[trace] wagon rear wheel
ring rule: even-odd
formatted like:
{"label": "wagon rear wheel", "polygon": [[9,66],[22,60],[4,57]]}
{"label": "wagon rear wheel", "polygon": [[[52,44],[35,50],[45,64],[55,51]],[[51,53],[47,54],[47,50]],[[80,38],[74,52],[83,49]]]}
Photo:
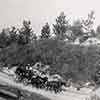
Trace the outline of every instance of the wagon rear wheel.
{"label": "wagon rear wheel", "polygon": [[23,79],[23,83],[26,87],[28,84],[28,80],[27,79]]}

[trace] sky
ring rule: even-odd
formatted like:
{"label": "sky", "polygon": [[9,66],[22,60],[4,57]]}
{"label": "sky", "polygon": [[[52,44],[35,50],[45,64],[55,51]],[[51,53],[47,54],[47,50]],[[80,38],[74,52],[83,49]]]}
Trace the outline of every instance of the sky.
{"label": "sky", "polygon": [[29,19],[32,23],[33,28],[35,32],[40,32],[42,26],[47,22],[51,25],[54,23],[56,16],[57,16],[61,13],[60,12],[64,11],[66,15],[69,18],[71,18],[71,20],[74,20],[78,18],[87,18],[88,12],[92,10],[96,11],[95,12],[96,21],[95,19],[95,25],[98,25],[100,22],[100,13],[99,8],[100,10],[100,5],[99,0],[0,0],[0,30],[9,26],[17,26],[17,27],[22,25],[23,19]]}

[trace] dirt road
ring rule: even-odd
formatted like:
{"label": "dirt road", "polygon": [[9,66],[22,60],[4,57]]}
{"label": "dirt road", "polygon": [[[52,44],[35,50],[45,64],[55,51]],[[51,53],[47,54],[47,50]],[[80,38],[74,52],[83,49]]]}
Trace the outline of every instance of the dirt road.
{"label": "dirt road", "polygon": [[81,91],[74,91],[70,89],[66,89],[66,91],[64,92],[59,93],[61,94],[55,94],[48,91],[38,89],[34,88],[31,87],[33,86],[24,86],[23,84],[14,82],[12,79],[12,78],[9,77],[3,73],[0,72],[0,84],[7,85],[18,88],[24,90],[26,90],[30,92],[34,92],[42,95],[51,99],[52,100],[82,100],[90,95],[91,95],[92,91],[88,89],[85,88],[80,90]]}

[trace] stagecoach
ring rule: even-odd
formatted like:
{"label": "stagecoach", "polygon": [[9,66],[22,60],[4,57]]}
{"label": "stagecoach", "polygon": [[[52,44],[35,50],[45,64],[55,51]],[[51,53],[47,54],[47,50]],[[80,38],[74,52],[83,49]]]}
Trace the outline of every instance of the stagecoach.
{"label": "stagecoach", "polygon": [[[20,66],[16,68],[15,72],[16,80],[15,78],[16,82],[22,82],[25,86],[26,84],[26,86],[30,84],[31,85],[34,87],[43,89],[53,91],[56,93],[61,91],[63,85],[64,86],[66,85],[66,81],[64,81],[64,79],[58,74],[51,75],[47,73],[43,73],[41,69],[42,68],[44,68],[43,71],[47,70],[49,67],[50,66],[46,66],[40,63],[37,63],[33,66],[29,65],[29,64],[25,66]],[[43,65],[42,67],[40,66]]]}

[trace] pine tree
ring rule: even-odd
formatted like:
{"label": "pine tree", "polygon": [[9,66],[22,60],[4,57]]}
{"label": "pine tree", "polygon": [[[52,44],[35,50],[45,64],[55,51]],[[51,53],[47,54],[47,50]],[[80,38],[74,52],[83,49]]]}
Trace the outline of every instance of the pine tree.
{"label": "pine tree", "polygon": [[56,22],[57,23],[53,24],[53,32],[56,36],[58,39],[63,40],[66,38],[66,33],[68,29],[69,23],[68,22],[70,21],[66,20],[66,16],[65,16],[64,12],[59,13],[61,14],[56,18]]}
{"label": "pine tree", "polygon": [[48,23],[46,23],[43,27],[41,31],[41,37],[40,35],[41,39],[45,39],[50,37],[51,36],[50,33],[50,27]]}
{"label": "pine tree", "polygon": [[34,39],[36,39],[36,34],[35,36],[34,32],[31,27],[31,22],[26,20],[23,21],[23,26],[19,31],[19,42],[18,40],[19,44],[25,44],[29,43]]}
{"label": "pine tree", "polygon": [[93,30],[94,23],[95,17],[95,12],[94,11],[90,11],[90,13],[88,13],[88,15],[87,19],[83,20],[82,21],[82,25],[85,31],[88,33],[90,32],[91,34],[91,30]]}

